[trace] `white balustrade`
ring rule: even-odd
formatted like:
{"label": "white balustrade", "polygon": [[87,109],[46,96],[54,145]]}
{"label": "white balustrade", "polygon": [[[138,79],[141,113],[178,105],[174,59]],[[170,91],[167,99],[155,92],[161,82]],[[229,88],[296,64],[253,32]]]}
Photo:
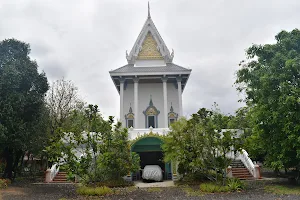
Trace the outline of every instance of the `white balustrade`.
{"label": "white balustrade", "polygon": [[241,160],[245,166],[253,176],[255,178],[259,178],[259,176],[256,172],[255,166],[251,159],[248,155],[247,150],[246,152],[243,148],[240,153],[239,151],[237,154],[237,158]]}
{"label": "white balustrade", "polygon": [[59,166],[56,162],[56,164],[53,164],[50,170],[51,170],[50,175],[50,181],[54,181],[53,180],[59,171]]}

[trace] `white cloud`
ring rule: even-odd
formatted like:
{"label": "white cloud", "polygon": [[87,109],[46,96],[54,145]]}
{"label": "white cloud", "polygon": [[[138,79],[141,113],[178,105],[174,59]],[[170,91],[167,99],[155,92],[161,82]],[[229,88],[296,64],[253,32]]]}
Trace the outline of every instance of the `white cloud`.
{"label": "white cloud", "polygon": [[[0,0],[0,40],[13,37],[31,44],[32,52],[32,57],[36,59],[41,69],[45,71],[50,82],[63,76],[73,81],[87,102],[98,104],[104,116],[119,115],[119,97],[108,71],[126,65],[125,50],[130,50],[142,27],[147,15],[147,1],[133,0],[123,1],[119,0],[70,0],[66,1],[54,0],[43,1],[37,0]],[[216,100],[224,113],[233,113],[241,104],[237,103],[239,96],[233,85],[235,79],[234,74],[238,67],[238,62],[244,58],[244,50],[253,43],[269,43],[274,41],[275,34],[284,29],[291,30],[300,26],[300,2],[296,0],[254,0],[250,1],[242,0],[217,0],[213,1],[205,0],[168,0],[162,1],[150,0],[152,18],[161,35],[170,49],[175,49],[174,63],[193,69],[191,76],[183,94],[183,103],[185,116],[195,112],[201,107],[210,107]]]}

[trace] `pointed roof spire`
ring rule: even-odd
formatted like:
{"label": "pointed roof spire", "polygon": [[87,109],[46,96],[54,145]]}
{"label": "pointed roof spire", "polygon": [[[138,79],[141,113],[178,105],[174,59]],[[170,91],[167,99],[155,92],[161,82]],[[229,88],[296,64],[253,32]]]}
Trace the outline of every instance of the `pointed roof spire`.
{"label": "pointed roof spire", "polygon": [[152,95],[150,95],[150,99],[149,106],[153,106]]}
{"label": "pointed roof spire", "polygon": [[172,101],[171,103],[170,112],[173,112],[174,110],[172,105]]}
{"label": "pointed roof spire", "polygon": [[150,5],[148,0],[148,18],[151,18],[150,11]]}

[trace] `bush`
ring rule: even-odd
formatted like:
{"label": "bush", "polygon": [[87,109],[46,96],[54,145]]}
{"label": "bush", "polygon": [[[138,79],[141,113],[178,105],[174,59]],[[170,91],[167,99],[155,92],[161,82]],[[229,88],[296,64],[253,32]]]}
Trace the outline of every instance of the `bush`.
{"label": "bush", "polygon": [[200,190],[203,192],[212,193],[225,192],[229,192],[230,190],[229,186],[224,186],[214,183],[208,182],[210,183],[202,183],[200,186]]}
{"label": "bush", "polygon": [[12,182],[8,179],[0,179],[0,189],[7,188],[7,186]]}
{"label": "bush", "polygon": [[114,193],[113,192],[113,190],[105,186],[103,187],[91,187],[81,186],[83,187],[79,187],[76,191],[77,193],[81,195],[94,196],[102,196],[110,194]]}
{"label": "bush", "polygon": [[134,184],[133,182],[124,180],[125,179],[120,179],[118,180],[111,180],[99,182],[96,183],[96,186],[99,187],[105,186],[110,188],[119,187],[126,187],[133,186]]}
{"label": "bush", "polygon": [[244,184],[241,180],[234,178],[230,179],[228,179],[227,183],[230,190],[232,191],[236,191],[244,189],[245,185]]}

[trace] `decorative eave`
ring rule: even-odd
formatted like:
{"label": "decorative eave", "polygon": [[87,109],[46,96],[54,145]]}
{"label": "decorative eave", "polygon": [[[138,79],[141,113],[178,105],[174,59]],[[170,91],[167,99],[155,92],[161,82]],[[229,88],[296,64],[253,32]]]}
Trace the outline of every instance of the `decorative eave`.
{"label": "decorative eave", "polygon": [[142,49],[142,45],[148,33],[150,32],[154,40],[156,41],[157,45],[157,49],[161,54],[166,64],[167,63],[171,63],[173,59],[174,55],[174,51],[170,52],[159,33],[152,20],[150,15],[149,6],[148,7],[148,17],[136,41],[132,49],[128,55],[127,50],[126,52],[126,58],[128,62],[128,64],[134,64],[138,57],[139,53]]}

